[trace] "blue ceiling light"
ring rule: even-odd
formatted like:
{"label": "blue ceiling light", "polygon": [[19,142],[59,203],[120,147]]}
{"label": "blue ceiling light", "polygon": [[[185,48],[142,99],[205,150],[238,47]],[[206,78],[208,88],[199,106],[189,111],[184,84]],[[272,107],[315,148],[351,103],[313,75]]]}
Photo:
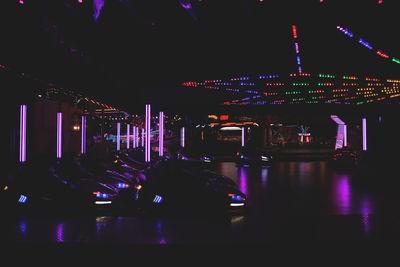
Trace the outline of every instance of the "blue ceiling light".
{"label": "blue ceiling light", "polygon": [[19,199],[18,202],[21,203],[25,203],[27,201],[27,197],[26,196],[21,194]]}
{"label": "blue ceiling light", "polygon": [[159,196],[160,195],[155,195],[154,200],[153,198],[153,202],[158,204],[162,202],[163,201],[163,197]]}

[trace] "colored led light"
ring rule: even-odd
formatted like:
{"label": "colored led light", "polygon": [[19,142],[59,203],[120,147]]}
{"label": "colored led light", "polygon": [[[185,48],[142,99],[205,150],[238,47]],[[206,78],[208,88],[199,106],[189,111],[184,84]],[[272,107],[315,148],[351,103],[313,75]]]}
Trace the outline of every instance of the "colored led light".
{"label": "colored led light", "polygon": [[62,114],[63,113],[59,112],[57,114],[57,148],[56,155],[58,159],[60,159],[62,154]]}
{"label": "colored led light", "polygon": [[86,116],[82,116],[81,119],[81,154],[85,154],[86,152]]}
{"label": "colored led light", "polygon": [[400,60],[395,58],[392,58],[392,61],[396,63],[400,64]]}
{"label": "colored led light", "polygon": [[26,160],[26,122],[27,106],[25,105],[21,105],[20,108],[20,135],[19,154],[19,161],[21,162],[25,162]]}
{"label": "colored led light", "polygon": [[159,204],[157,203],[161,203],[163,201],[163,197],[159,196],[160,195],[155,195],[154,200],[153,198],[153,202]]}
{"label": "colored led light", "polygon": [[297,30],[295,25],[292,25],[292,28],[293,36],[296,40],[297,38]]}
{"label": "colored led light", "polygon": [[163,155],[164,137],[164,112],[161,111],[159,114],[159,156],[162,157]]}
{"label": "colored led light", "polygon": [[20,203],[25,203],[27,201],[27,197],[24,195],[20,195],[20,197],[18,201]]}
{"label": "colored led light", "polygon": [[361,38],[359,39],[359,43],[371,50],[374,48],[369,44],[369,43],[365,41]]}
{"label": "colored led light", "polygon": [[385,54],[378,50],[377,53],[378,55],[384,58],[389,58],[389,56]]}

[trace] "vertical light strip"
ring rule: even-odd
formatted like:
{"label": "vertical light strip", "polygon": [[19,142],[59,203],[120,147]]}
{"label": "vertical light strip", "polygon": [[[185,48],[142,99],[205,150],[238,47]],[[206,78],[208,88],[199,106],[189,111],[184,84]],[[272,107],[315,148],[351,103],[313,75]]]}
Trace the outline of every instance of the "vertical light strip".
{"label": "vertical light strip", "polygon": [[20,108],[20,133],[19,156],[19,162],[25,162],[26,160],[26,120],[27,106],[25,105],[21,105]]}
{"label": "vertical light strip", "polygon": [[57,158],[60,159],[62,154],[62,114],[63,113],[59,112],[57,114],[57,150],[56,155],[57,153]]}
{"label": "vertical light strip", "polygon": [[146,104],[146,108],[145,127],[145,134],[146,132],[145,141],[145,162],[150,162],[150,136],[151,136],[150,132],[151,114],[151,109],[150,104]]}
{"label": "vertical light strip", "polygon": [[133,141],[132,139],[132,147],[135,148],[136,148],[136,128],[134,125],[132,128]]}
{"label": "vertical light strip", "polygon": [[120,151],[120,124],[118,121],[117,126],[117,151]]}
{"label": "vertical light strip", "polygon": [[245,130],[243,126],[241,129],[241,146],[244,147],[245,145]]}
{"label": "vertical light strip", "polygon": [[181,128],[180,139],[181,147],[184,148],[185,146],[185,128],[183,127]]}
{"label": "vertical light strip", "polygon": [[366,118],[362,118],[362,124],[363,140],[363,151],[367,151],[367,131]]}
{"label": "vertical light strip", "polygon": [[144,147],[145,135],[145,130],[146,129],[142,128],[141,137],[141,146]]}
{"label": "vertical light strip", "polygon": [[[302,71],[300,58],[299,51],[299,46],[298,41],[295,41],[295,47],[297,59],[298,70],[300,74]],[[293,38],[296,40],[297,38],[298,40],[297,29],[295,25],[292,25]]]}
{"label": "vertical light strip", "polygon": [[139,147],[139,127],[135,127],[136,134],[135,145],[136,148]]}
{"label": "vertical light strip", "polygon": [[86,116],[82,116],[81,119],[81,154],[85,154],[86,152]]}
{"label": "vertical light strip", "polygon": [[347,147],[347,126],[345,123],[343,126],[344,137],[343,142],[343,146],[346,147]]}
{"label": "vertical light strip", "polygon": [[163,155],[164,137],[164,112],[161,111],[159,114],[159,156],[162,157]]}
{"label": "vertical light strip", "polygon": [[131,148],[130,147],[130,124],[127,124],[127,131],[126,135],[127,143],[127,149]]}

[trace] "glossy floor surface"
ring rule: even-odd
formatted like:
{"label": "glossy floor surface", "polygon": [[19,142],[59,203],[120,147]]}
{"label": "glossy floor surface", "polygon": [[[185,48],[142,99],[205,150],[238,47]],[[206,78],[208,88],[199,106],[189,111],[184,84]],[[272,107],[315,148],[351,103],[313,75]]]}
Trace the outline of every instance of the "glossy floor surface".
{"label": "glossy floor surface", "polygon": [[275,240],[289,239],[304,240],[349,239],[364,240],[373,239],[400,239],[399,208],[400,199],[393,185],[385,184],[385,177],[369,178],[367,183],[364,178],[355,174],[354,170],[340,169],[325,161],[283,161],[270,168],[258,167],[238,167],[234,162],[219,162],[215,168],[217,172],[231,177],[248,197],[249,211],[245,214],[226,216],[209,216],[205,215],[187,216],[183,214],[175,216],[154,216],[111,214],[89,215],[54,215],[50,214],[22,215],[3,214],[2,227],[2,236],[11,241],[35,243],[61,242],[113,244],[236,244],[258,244]]}

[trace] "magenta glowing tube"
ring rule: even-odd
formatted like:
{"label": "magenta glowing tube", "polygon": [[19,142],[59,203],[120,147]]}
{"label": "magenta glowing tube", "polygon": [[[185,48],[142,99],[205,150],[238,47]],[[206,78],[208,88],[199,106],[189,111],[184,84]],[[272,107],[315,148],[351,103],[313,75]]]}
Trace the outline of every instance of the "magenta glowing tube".
{"label": "magenta glowing tube", "polygon": [[63,113],[59,112],[57,114],[57,148],[56,155],[58,159],[60,159],[62,154],[62,114]]}
{"label": "magenta glowing tube", "polygon": [[146,134],[145,143],[145,162],[150,162],[150,131],[151,113],[151,109],[150,104],[146,104],[146,113],[145,130]]}
{"label": "magenta glowing tube", "polygon": [[363,140],[362,138],[363,142],[363,151],[367,151],[367,133],[366,118],[362,118],[362,124]]}
{"label": "magenta glowing tube", "polygon": [[159,114],[159,156],[162,157],[163,155],[164,137],[164,112],[161,111]]}
{"label": "magenta glowing tube", "polygon": [[245,130],[243,126],[241,129],[241,146],[244,147],[245,145]]}
{"label": "magenta glowing tube", "polygon": [[117,151],[120,151],[120,124],[118,121],[117,126],[117,141],[116,139],[117,143]]}
{"label": "magenta glowing tube", "polygon": [[82,116],[81,121],[81,154],[85,154],[86,152],[86,116]]}
{"label": "magenta glowing tube", "polygon": [[26,122],[27,106],[25,105],[21,105],[20,108],[20,135],[19,158],[19,162],[25,162],[26,160]]}
{"label": "magenta glowing tube", "polygon": [[180,133],[180,144],[183,149],[185,146],[185,129],[186,128],[182,127]]}
{"label": "magenta glowing tube", "polygon": [[131,125],[127,124],[127,131],[126,135],[127,143],[127,149],[131,148],[130,147],[130,126]]}

